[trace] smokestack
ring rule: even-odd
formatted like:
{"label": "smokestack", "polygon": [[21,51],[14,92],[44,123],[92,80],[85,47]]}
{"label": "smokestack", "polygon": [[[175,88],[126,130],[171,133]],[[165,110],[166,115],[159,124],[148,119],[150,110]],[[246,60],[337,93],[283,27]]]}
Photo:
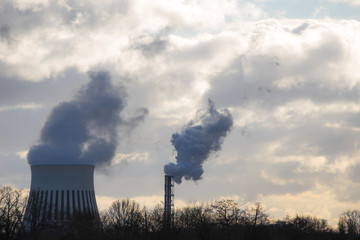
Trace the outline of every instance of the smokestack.
{"label": "smokestack", "polygon": [[24,220],[27,226],[32,224],[55,223],[60,223],[64,221],[69,220],[74,213],[87,213],[92,215],[96,218],[99,218],[98,210],[95,197],[93,173],[94,173],[94,165],[31,165],[31,184],[29,198],[27,208],[25,213]]}
{"label": "smokestack", "polygon": [[164,206],[164,226],[165,230],[169,230],[171,228],[172,224],[173,215],[174,197],[174,191],[173,186],[174,188],[174,183],[173,176],[169,175],[165,175],[165,183]]}

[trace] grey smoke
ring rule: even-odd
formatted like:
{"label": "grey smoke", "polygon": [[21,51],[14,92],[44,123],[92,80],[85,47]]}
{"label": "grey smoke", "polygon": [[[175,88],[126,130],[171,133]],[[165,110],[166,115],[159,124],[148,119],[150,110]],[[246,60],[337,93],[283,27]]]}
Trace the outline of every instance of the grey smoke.
{"label": "grey smoke", "polygon": [[208,104],[208,108],[198,111],[196,118],[190,121],[180,133],[173,133],[171,141],[177,153],[176,159],[176,163],[170,163],[164,166],[164,170],[165,174],[174,176],[174,181],[179,184],[181,183],[183,177],[187,180],[200,180],[203,173],[204,172],[202,166],[204,162],[209,156],[213,152],[219,151],[221,148],[222,140],[230,130],[233,124],[233,119],[228,109],[217,110],[214,103],[209,99]]}
{"label": "grey smoke", "polygon": [[[124,107],[127,96],[123,87],[114,87],[111,82],[110,75],[106,72],[89,72],[90,82],[81,89],[72,101],[61,103],[54,108],[50,114],[41,132],[40,140],[38,144],[31,147],[27,157],[30,165],[49,164],[78,164],[105,165],[110,163],[115,154],[118,142],[117,139],[117,130],[123,121],[120,114]],[[141,117],[133,121],[140,121]]]}

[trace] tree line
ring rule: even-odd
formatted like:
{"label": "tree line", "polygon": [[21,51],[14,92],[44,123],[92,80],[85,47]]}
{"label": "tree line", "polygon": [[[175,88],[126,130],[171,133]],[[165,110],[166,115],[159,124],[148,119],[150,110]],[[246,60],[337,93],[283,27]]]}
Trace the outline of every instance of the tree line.
{"label": "tree line", "polygon": [[[172,221],[170,226],[165,226],[163,205],[159,204],[153,208],[149,209],[130,199],[117,200],[106,210],[102,211],[98,217],[86,212],[78,212],[73,214],[71,218],[57,225],[47,220],[45,215],[40,221],[30,220],[30,224],[24,224],[24,217],[29,196],[23,191],[8,186],[0,187],[0,240],[40,240],[44,239],[65,240],[90,240],[94,239],[113,240],[121,239],[138,240],[173,239],[180,240],[184,239],[215,240],[219,239],[230,240],[236,239],[241,240],[263,240],[316,240],[353,240],[360,239],[360,210],[349,210],[342,213],[339,217],[337,227],[332,227],[328,224],[327,220],[308,215],[297,215],[293,217],[287,216],[283,219],[271,219],[261,203],[257,202],[250,207],[243,207],[234,200],[226,199],[205,203],[191,203],[182,208],[177,208],[173,213]],[[33,209],[34,213],[38,212],[37,208]]]}

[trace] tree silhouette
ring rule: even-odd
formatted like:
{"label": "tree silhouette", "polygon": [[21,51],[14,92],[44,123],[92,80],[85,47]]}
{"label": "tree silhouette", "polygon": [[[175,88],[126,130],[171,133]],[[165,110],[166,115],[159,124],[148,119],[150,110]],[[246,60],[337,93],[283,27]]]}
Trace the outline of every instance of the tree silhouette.
{"label": "tree silhouette", "polygon": [[0,187],[0,239],[15,239],[21,228],[22,221],[26,206],[26,199],[23,195],[23,191],[14,189],[14,188],[7,186],[3,186],[5,187]]}
{"label": "tree silhouette", "polygon": [[119,200],[112,203],[111,207],[109,209],[106,213],[107,221],[108,221],[107,225],[112,232],[119,235],[126,236],[127,239],[135,239],[136,235],[143,229],[144,217],[140,208],[139,204],[134,201],[127,199],[123,199],[125,200],[119,201]]}
{"label": "tree silhouette", "polygon": [[77,211],[72,214],[71,219],[64,221],[63,225],[59,226],[58,231],[58,235],[63,235],[63,238],[78,240],[96,240],[101,238],[101,225],[98,216],[91,213],[87,211],[83,212]]}
{"label": "tree silhouette", "polygon": [[210,239],[210,237],[211,231],[214,225],[211,206],[203,204],[204,203],[197,203],[199,204],[194,204],[184,209],[187,213],[188,212],[190,226],[198,235],[201,240],[205,240]]}
{"label": "tree silhouette", "polygon": [[348,239],[358,239],[360,234],[360,211],[358,210],[347,210],[340,215],[338,223],[338,228],[339,232],[343,235],[346,235]]}
{"label": "tree silhouette", "polygon": [[227,239],[230,239],[230,233],[232,226],[236,225],[237,224],[244,224],[246,221],[246,212],[243,210],[241,210],[239,204],[233,200],[227,199],[223,199],[225,200],[215,201],[211,206],[213,210],[214,218],[215,222],[220,228],[223,232],[225,236],[223,236]]}
{"label": "tree silhouette", "polygon": [[339,216],[337,232],[331,228],[325,219],[321,219],[308,215],[297,215],[293,217],[287,217],[281,221],[271,220],[263,205],[259,202],[248,208],[240,208],[239,202],[229,199],[225,199],[208,203],[192,203],[182,208],[176,208],[172,227],[164,232],[164,210],[163,205],[159,204],[152,209],[148,209],[129,199],[117,200],[106,210],[101,213],[100,218],[88,212],[74,212],[69,218],[54,222],[45,216],[51,216],[52,212],[42,210],[37,201],[42,201],[36,193],[28,197],[30,204],[25,215],[24,212],[27,202],[22,191],[7,187],[0,187],[0,239],[10,240],[48,240],[90,240],[94,239],[105,240],[121,239],[138,240],[169,240],[173,239],[180,240],[191,240],[195,239],[204,240],[221,240],[219,239],[239,240],[360,240],[360,210],[347,210]]}
{"label": "tree silhouette", "polygon": [[270,222],[269,219],[269,214],[268,214],[264,211],[264,207],[262,206],[260,202],[256,202],[253,207],[248,210],[247,211],[248,218],[249,224],[253,226],[262,225],[268,224]]}

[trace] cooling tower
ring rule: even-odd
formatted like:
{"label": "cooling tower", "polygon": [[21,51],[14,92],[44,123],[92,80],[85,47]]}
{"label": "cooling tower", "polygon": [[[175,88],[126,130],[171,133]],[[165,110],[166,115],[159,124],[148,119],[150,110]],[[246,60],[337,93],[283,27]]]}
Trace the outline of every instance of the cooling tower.
{"label": "cooling tower", "polygon": [[84,213],[93,214],[97,219],[99,216],[95,196],[93,175],[94,171],[94,166],[90,165],[33,165],[31,168],[31,184],[28,205],[25,214],[24,220],[29,223],[30,221],[45,222],[60,223],[69,219],[75,213]]}

